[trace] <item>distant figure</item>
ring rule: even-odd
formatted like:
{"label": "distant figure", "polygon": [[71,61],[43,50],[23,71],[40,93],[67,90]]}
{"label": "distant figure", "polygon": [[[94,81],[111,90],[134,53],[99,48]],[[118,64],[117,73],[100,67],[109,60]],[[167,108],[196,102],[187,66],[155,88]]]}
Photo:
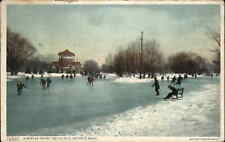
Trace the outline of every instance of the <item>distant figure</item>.
{"label": "distant figure", "polygon": [[34,75],[32,73],[31,79],[34,79]]}
{"label": "distant figure", "polygon": [[185,73],[184,75],[184,79],[187,79],[188,77],[189,76]]}
{"label": "distant figure", "polygon": [[99,78],[102,79],[103,78],[102,74],[99,74]]}
{"label": "distant figure", "polygon": [[40,84],[43,89],[46,88],[46,81],[42,78],[40,82]]}
{"label": "distant figure", "polygon": [[106,79],[106,75],[104,75],[103,78]]}
{"label": "distant figure", "polygon": [[171,85],[168,86],[168,88],[172,91],[168,93],[168,95],[164,98],[162,99],[168,99],[172,97],[172,96],[177,94],[178,92],[178,90],[174,87]]}
{"label": "distant figure", "polygon": [[151,74],[151,78],[154,78],[154,74]]}
{"label": "distant figure", "polygon": [[194,78],[197,79],[197,74],[194,74]]}
{"label": "distant figure", "polygon": [[161,76],[161,80],[164,80],[164,76]]}
{"label": "distant figure", "polygon": [[177,83],[175,84],[181,85],[181,82],[183,78],[182,78],[180,74],[177,80]]}
{"label": "distant figure", "polygon": [[61,78],[63,81],[64,78],[64,74],[62,74]]}
{"label": "distant figure", "polygon": [[160,95],[159,92],[160,86],[158,81],[156,77],[154,79],[154,85],[153,83],[152,87],[155,87],[156,96]]}
{"label": "distant figure", "polygon": [[170,78],[168,75],[167,78],[168,83]]}
{"label": "distant figure", "polygon": [[28,77],[27,75],[26,80],[29,80],[29,76]]}
{"label": "distant figure", "polygon": [[23,88],[25,88],[25,86],[23,82],[22,81],[18,81],[17,84],[17,91],[18,95],[21,95]]}
{"label": "distant figure", "polygon": [[93,76],[88,76],[87,80],[88,78],[88,83],[92,86],[93,86],[93,82],[94,80]]}
{"label": "distant figure", "polygon": [[176,82],[176,77],[175,75],[172,79],[171,84],[172,82],[172,84]]}
{"label": "distant figure", "polygon": [[49,88],[51,83],[52,82],[50,78],[48,77],[46,81],[46,85],[48,89]]}
{"label": "distant figure", "polygon": [[66,78],[67,80],[69,77],[67,73]]}
{"label": "distant figure", "polygon": [[213,78],[213,73],[210,74],[211,78]]}
{"label": "distant figure", "polygon": [[73,75],[71,73],[70,75],[70,79],[73,79]]}

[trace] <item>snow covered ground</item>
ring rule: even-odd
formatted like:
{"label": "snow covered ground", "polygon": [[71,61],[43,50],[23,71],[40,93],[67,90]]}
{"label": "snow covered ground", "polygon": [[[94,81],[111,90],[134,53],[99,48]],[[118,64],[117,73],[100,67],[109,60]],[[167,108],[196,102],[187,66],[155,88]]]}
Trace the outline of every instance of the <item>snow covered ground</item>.
{"label": "snow covered ground", "polygon": [[[27,77],[31,78],[32,74],[24,73],[25,72],[20,72],[16,75],[10,75],[10,73],[7,73],[7,81],[11,81],[17,79],[23,79]],[[43,72],[43,77],[61,77],[63,74],[66,75],[66,73],[49,73],[45,72],[44,74]],[[41,74],[34,74],[34,78],[40,78],[41,76]],[[76,74],[77,78],[79,76],[80,78],[81,74]]]}
{"label": "snow covered ground", "polygon": [[[77,132],[69,134],[70,135],[109,136],[107,135],[114,136],[180,136],[178,137],[187,136],[195,137],[206,136],[219,136],[219,121],[218,117],[219,111],[218,112],[219,104],[219,91],[218,85],[212,84],[214,85],[207,85],[203,86],[201,92],[190,92],[189,94],[185,94],[184,100],[168,101],[163,101],[154,105],[150,106],[138,107],[121,114],[114,116],[114,120],[112,122],[101,125],[95,125]],[[188,95],[193,94],[190,96]],[[215,118],[213,117],[218,116]]]}
{"label": "snow covered ground", "polygon": [[147,79],[139,79],[135,77],[120,77],[122,78],[117,78],[113,81],[116,83],[144,83],[153,81],[153,79],[145,78]]}

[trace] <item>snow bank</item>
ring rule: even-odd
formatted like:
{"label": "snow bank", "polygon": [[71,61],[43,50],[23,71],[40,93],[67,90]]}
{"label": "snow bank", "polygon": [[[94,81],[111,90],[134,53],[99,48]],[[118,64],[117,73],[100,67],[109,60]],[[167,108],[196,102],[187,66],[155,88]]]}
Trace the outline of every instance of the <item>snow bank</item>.
{"label": "snow bank", "polygon": [[106,79],[114,79],[119,77],[115,74],[113,73],[112,73],[103,73],[103,75],[106,75]]}
{"label": "snow bank", "polygon": [[150,78],[146,79],[140,79],[133,77],[121,77],[123,78],[118,78],[113,81],[113,82],[118,83],[143,83],[150,82],[154,79],[148,79]]}
{"label": "snow bank", "polygon": [[193,136],[198,136],[196,137],[205,136],[219,136],[219,120],[215,119],[215,115],[219,115],[219,112],[216,111],[219,107],[217,102],[220,99],[216,98],[219,97],[218,86],[214,85],[205,85],[202,92],[191,92],[194,97],[190,97],[189,94],[185,94],[184,100],[164,101],[153,106],[139,107],[128,111],[114,116],[115,119],[111,122],[104,123],[103,125],[94,125],[86,129],[82,129],[78,131],[74,132],[68,135],[73,135],[106,136]]}
{"label": "snow bank", "polygon": [[[31,74],[20,72],[16,75],[10,75],[10,73],[7,73],[7,81],[11,81],[17,79],[22,79],[27,77],[31,78],[32,74]],[[43,77],[61,77],[63,74],[66,75],[66,73],[50,73],[44,72],[46,73],[43,73]],[[40,78],[42,75],[40,74],[34,74],[34,78]],[[76,74],[76,77],[80,77],[82,75],[80,74]]]}

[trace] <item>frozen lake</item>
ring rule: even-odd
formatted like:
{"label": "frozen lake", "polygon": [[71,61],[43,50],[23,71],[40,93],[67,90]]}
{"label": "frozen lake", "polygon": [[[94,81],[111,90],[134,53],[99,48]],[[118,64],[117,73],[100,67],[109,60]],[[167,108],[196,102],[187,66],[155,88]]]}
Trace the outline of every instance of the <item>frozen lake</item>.
{"label": "frozen lake", "polygon": [[[52,78],[52,83],[50,89],[41,89],[39,79],[29,80],[25,83],[27,87],[19,97],[16,91],[16,81],[7,81],[7,131],[8,135],[27,135],[31,134],[36,135],[66,135],[71,126],[73,131],[87,128],[93,125],[93,123],[99,125],[113,121],[114,117],[113,116],[118,114],[122,114],[127,111],[140,107],[150,106],[161,103],[163,97],[167,95],[168,91],[167,87],[169,83],[166,81],[160,81],[161,90],[160,92],[161,96],[155,96],[151,83],[116,83],[112,80],[96,80],[93,87],[88,85],[87,84],[86,78],[78,77],[75,79],[66,79],[62,80],[59,78]],[[185,90],[184,97],[186,97],[185,94],[192,95],[197,95],[195,94],[191,94],[192,91],[202,91],[202,86],[209,84],[219,85],[219,79],[201,78],[197,80],[190,79],[183,82]],[[218,120],[219,115],[219,110],[212,119]],[[46,131],[40,131],[44,129],[49,129]]]}

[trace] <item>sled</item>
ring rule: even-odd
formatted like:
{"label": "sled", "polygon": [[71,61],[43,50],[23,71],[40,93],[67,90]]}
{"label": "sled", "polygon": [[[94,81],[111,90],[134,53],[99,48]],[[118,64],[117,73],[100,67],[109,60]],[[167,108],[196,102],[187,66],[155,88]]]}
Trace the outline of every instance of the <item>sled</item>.
{"label": "sled", "polygon": [[183,99],[184,88],[179,88],[178,87],[177,92],[178,93],[174,94],[175,98],[172,99]]}

